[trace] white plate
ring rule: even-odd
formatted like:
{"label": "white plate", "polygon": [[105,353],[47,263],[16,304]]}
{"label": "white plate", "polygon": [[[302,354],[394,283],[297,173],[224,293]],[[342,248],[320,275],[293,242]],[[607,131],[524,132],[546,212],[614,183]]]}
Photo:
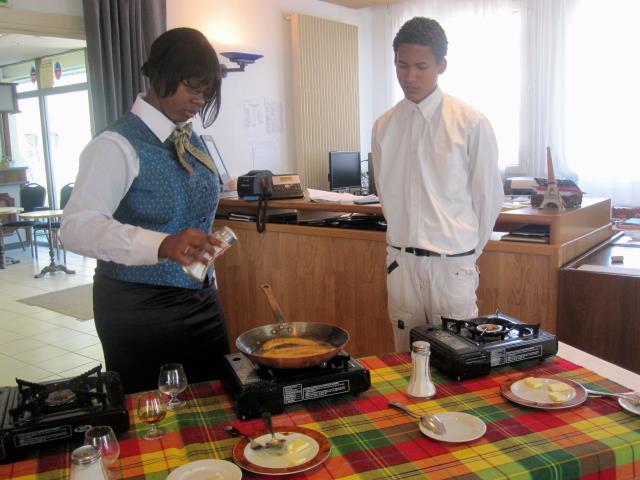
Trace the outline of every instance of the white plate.
{"label": "white plate", "polygon": [[[319,451],[319,444],[312,438],[304,433],[293,432],[286,436],[286,441],[282,450],[272,449],[265,449],[253,450],[248,444],[243,451],[248,461],[257,466],[269,469],[278,469],[294,467],[307,462],[316,457]],[[296,461],[292,461],[290,456],[285,455],[287,451],[287,445],[301,438],[310,445],[294,457]],[[264,444],[271,439],[271,434],[265,434],[254,439],[258,442]]]}
{"label": "white plate", "polygon": [[620,398],[618,398],[618,402],[621,407],[631,413],[638,415],[640,415],[640,405],[635,405],[630,402],[626,399]]}
{"label": "white plate", "polygon": [[486,424],[480,419],[472,415],[460,412],[439,412],[435,414],[441,419],[445,426],[446,431],[443,435],[439,435],[425,428],[418,421],[418,426],[423,434],[433,439],[445,442],[459,443],[460,442],[468,442],[481,437],[486,433]]}
{"label": "white plate", "polygon": [[[524,406],[548,410],[563,409],[577,406],[583,403],[587,400],[587,394],[584,388],[580,383],[561,377],[534,377],[542,382],[542,386],[536,389],[529,387],[525,384],[524,379],[518,379],[507,381],[501,385],[501,394],[509,400]],[[549,385],[554,383],[563,383],[571,387],[568,391],[564,393],[566,400],[562,402],[554,402],[549,397]]]}
{"label": "white plate", "polygon": [[551,378],[536,378],[543,384],[538,388],[532,388],[528,386],[523,379],[513,383],[510,388],[511,392],[523,400],[539,403],[555,403],[549,397],[549,385],[554,384],[563,383],[569,386],[570,390],[561,393],[565,399],[562,403],[568,402],[574,399],[576,395],[576,390],[570,385],[557,379]]}
{"label": "white plate", "polygon": [[181,466],[170,473],[166,480],[240,480],[242,477],[242,473],[239,467],[229,461],[214,459],[205,459],[191,462]]}
{"label": "white plate", "polygon": [[[305,471],[315,468],[327,459],[331,450],[331,445],[326,436],[319,432],[309,428],[294,426],[274,427],[277,436],[286,440],[283,450],[269,449],[263,449],[255,450],[251,449],[248,441],[244,438],[237,443],[233,450],[233,458],[237,465],[243,469],[253,473],[280,477]],[[302,439],[309,445],[300,452],[291,455],[287,446],[297,439]],[[263,430],[254,437],[257,441],[264,444],[270,439],[271,435]]]}

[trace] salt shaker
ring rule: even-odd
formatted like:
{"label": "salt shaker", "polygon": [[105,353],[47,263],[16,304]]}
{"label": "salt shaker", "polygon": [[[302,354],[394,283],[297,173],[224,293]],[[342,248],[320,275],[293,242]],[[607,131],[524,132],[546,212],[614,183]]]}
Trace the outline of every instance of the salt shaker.
{"label": "salt shaker", "polygon": [[234,232],[229,227],[225,226],[213,233],[214,237],[222,241],[223,245],[215,245],[213,256],[205,252],[204,256],[207,261],[206,265],[198,261],[193,262],[187,266],[183,266],[184,271],[194,279],[200,281],[204,281],[208,270],[216,259],[235,243],[238,239]]}
{"label": "salt shaker", "polygon": [[108,480],[108,475],[103,464],[100,452],[94,447],[90,445],[84,445],[73,450],[71,457],[71,467],[70,480]]}
{"label": "salt shaker", "polygon": [[430,344],[425,341],[415,341],[412,345],[411,357],[413,369],[410,381],[406,392],[408,396],[416,398],[432,398],[436,393],[436,388],[431,379],[429,363],[430,361]]}

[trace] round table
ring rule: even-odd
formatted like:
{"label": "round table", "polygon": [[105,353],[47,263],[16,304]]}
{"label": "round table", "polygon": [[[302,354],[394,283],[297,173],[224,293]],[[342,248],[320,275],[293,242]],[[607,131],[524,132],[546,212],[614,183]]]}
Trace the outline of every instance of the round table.
{"label": "round table", "polygon": [[47,219],[49,232],[48,239],[50,259],[50,264],[42,269],[40,273],[34,276],[37,278],[41,278],[47,273],[54,273],[58,271],[62,271],[68,274],[75,274],[75,271],[67,269],[65,265],[55,263],[55,260],[53,248],[53,236],[52,219],[62,216],[64,210],[57,209],[52,210],[39,210],[28,212],[20,213],[21,218],[30,220]]}
{"label": "round table", "polygon": [[[10,257],[5,257],[4,242],[4,236],[1,231],[2,227],[2,223],[0,220],[0,269],[4,269],[7,263],[12,264],[19,263],[19,260],[16,260]],[[0,215],[15,214],[22,212],[24,208],[12,206],[0,206]]]}

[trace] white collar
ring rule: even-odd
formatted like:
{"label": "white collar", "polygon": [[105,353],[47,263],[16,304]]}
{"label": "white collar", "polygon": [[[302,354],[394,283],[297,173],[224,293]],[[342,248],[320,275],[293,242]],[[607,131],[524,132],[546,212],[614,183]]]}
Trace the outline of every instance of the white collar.
{"label": "white collar", "polygon": [[138,116],[149,128],[161,142],[166,141],[177,126],[183,126],[188,122],[175,123],[169,119],[161,112],[145,100],[143,94],[139,94],[136,99],[131,109],[131,112]]}

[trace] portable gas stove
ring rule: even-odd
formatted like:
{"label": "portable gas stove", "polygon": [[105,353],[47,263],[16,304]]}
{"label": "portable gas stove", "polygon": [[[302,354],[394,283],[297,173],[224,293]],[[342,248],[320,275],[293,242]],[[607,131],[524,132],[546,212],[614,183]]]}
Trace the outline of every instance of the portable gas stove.
{"label": "portable gas stove", "polygon": [[244,419],[259,417],[265,411],[275,414],[282,413],[286,405],[348,393],[355,395],[368,390],[371,384],[369,371],[342,350],[340,353],[321,366],[301,369],[266,369],[255,365],[246,357],[239,353],[226,355],[223,381],[234,399],[236,412],[239,418]]}
{"label": "portable gas stove", "polygon": [[448,375],[458,379],[467,379],[487,375],[492,367],[516,363],[534,359],[542,360],[557,353],[558,343],[556,336],[540,329],[538,324],[525,324],[499,312],[495,314],[462,320],[442,318],[442,326],[425,325],[412,328],[409,341],[424,340],[431,344],[431,364]]}
{"label": "portable gas stove", "polygon": [[129,416],[124,404],[124,397],[119,375],[111,371],[101,372],[101,365],[94,368],[76,377],[43,383],[35,383],[17,379],[17,387],[0,387],[0,464],[12,461],[22,454],[41,446],[64,442],[73,442],[82,443],[85,431],[96,425],[110,425],[116,433],[126,432],[129,428]]}

